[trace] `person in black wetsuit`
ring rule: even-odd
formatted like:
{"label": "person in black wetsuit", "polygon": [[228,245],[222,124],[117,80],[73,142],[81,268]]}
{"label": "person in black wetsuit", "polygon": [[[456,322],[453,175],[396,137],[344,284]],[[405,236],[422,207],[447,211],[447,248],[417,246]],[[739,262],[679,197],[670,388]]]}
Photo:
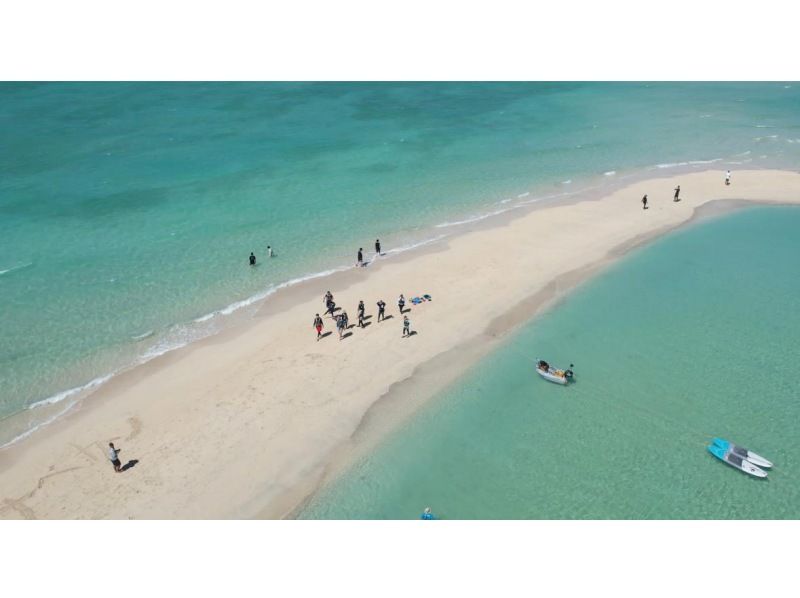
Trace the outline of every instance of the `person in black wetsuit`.
{"label": "person in black wetsuit", "polygon": [[385,319],[385,309],[386,303],[382,300],[377,301],[378,311],[377,321],[380,322],[380,321]]}
{"label": "person in black wetsuit", "polygon": [[358,313],[358,326],[363,328],[364,326],[364,322],[365,308],[363,300],[362,299],[359,303],[357,311]]}
{"label": "person in black wetsuit", "polygon": [[363,248],[359,248],[357,255],[357,266],[361,267],[364,265],[363,260]]}
{"label": "person in black wetsuit", "polygon": [[376,255],[377,256],[381,255],[381,245],[379,239],[376,239],[375,245],[375,249]]}
{"label": "person in black wetsuit", "polygon": [[642,199],[641,202],[642,200],[643,209],[648,209],[647,205],[648,199],[647,200],[647,195],[645,194]]}
{"label": "person in black wetsuit", "polygon": [[256,265],[256,258],[253,252],[252,251],[249,257],[249,264],[252,266]]}

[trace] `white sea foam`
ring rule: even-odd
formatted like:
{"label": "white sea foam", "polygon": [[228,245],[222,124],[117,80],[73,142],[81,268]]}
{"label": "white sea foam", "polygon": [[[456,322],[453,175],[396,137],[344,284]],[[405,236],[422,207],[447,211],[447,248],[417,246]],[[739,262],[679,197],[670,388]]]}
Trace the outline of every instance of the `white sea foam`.
{"label": "white sea foam", "polygon": [[568,180],[562,181],[561,184],[566,185],[573,183],[571,179]]}
{"label": "white sea foam", "polygon": [[656,164],[655,168],[661,169],[665,169],[678,167],[682,166],[697,165],[707,164],[719,162],[723,160],[723,158],[713,158],[715,159],[701,160],[695,160],[679,162],[668,163],[664,163]]}
{"label": "white sea foam", "polygon": [[43,421],[31,427],[4,444],[0,445],[0,450],[10,446],[20,441],[29,436],[41,428],[52,423],[65,414],[75,405],[71,402],[62,410]]}
{"label": "white sea foam", "polygon": [[512,207],[474,215],[460,220],[452,221],[446,221],[442,223],[436,224],[434,228],[440,229],[467,224],[480,221],[490,217],[496,215],[509,211],[514,208]]}
{"label": "white sea foam", "polygon": [[616,174],[616,171],[608,171],[603,173],[605,177],[606,176],[612,176]]}
{"label": "white sea foam", "polygon": [[530,195],[530,192],[525,192],[518,195],[517,194],[517,198],[522,198],[526,197]]}
{"label": "white sea foam", "polygon": [[9,267],[0,271],[0,276],[9,273],[23,269],[33,265],[33,262],[29,262],[27,263],[21,264]]}
{"label": "white sea foam", "polygon": [[61,402],[66,399],[98,387],[110,379],[116,374],[113,373],[98,377],[83,385],[66,390],[31,404],[28,408],[30,410],[49,405]]}
{"label": "white sea foam", "polygon": [[152,336],[153,336],[154,332],[153,330],[149,330],[141,334],[132,336],[131,339],[135,341],[138,341],[143,340]]}

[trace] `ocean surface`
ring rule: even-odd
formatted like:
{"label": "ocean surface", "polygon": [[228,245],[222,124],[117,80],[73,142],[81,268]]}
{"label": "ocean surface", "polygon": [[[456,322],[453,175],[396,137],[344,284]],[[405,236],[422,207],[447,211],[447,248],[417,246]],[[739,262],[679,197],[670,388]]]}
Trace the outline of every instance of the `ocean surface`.
{"label": "ocean surface", "polygon": [[[312,499],[300,516],[306,518],[417,518],[426,506],[445,519],[727,519],[800,519],[800,377],[796,374],[800,353],[800,207],[758,207],[691,226],[630,254],[514,335],[463,378],[414,414],[404,425]],[[776,465],[766,480],[754,479],[716,460],[705,449],[713,436],[725,437],[770,459]],[[575,384],[564,388],[541,380],[533,370],[536,357],[564,367],[574,362]]]}
{"label": "ocean surface", "polygon": [[[0,85],[0,447],[56,416],[116,372],[217,331],[232,319],[246,317],[256,302],[281,286],[352,264],[359,246],[370,251],[377,236],[392,253],[458,230],[457,224],[548,197],[562,196],[647,171],[660,174],[674,168],[793,166],[800,157],[800,86],[789,83],[734,84],[436,83],[63,83]],[[251,250],[260,258],[256,268],[246,266]],[[277,257],[266,261],[266,246],[274,247]]]}

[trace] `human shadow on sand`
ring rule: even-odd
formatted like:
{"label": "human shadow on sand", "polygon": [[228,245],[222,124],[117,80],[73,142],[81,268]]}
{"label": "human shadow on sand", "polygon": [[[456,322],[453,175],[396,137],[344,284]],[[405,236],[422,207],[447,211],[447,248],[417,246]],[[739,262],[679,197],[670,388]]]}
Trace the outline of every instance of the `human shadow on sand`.
{"label": "human shadow on sand", "polygon": [[130,459],[126,464],[121,467],[120,472],[124,472],[132,468],[138,464],[139,460],[135,459]]}

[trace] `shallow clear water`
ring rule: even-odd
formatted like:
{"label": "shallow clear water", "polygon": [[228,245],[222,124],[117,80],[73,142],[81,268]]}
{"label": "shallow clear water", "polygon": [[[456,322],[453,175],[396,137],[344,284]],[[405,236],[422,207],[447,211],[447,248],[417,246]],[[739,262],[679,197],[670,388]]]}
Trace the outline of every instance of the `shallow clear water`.
{"label": "shallow clear water", "polygon": [[[433,400],[370,454],[321,492],[300,515],[309,518],[416,518],[426,505],[443,518],[533,518],[800,518],[800,379],[797,375],[800,331],[800,208],[771,207],[750,209],[682,230],[634,253],[576,291],[560,305],[522,329],[451,388]],[[767,480],[754,479],[714,459],[704,448],[713,436],[723,437],[752,449],[776,463]],[[539,356],[563,367],[574,361],[577,383],[565,388],[538,379],[531,361]]]}
{"label": "shallow clear water", "polygon": [[[227,316],[212,313],[266,292],[291,279],[352,263],[358,246],[370,249],[377,236],[389,250],[454,230],[437,225],[572,189],[639,169],[694,160],[746,166],[796,164],[800,153],[800,85],[768,84],[410,84],[68,83],[64,84],[0,84],[0,418],[47,399],[64,399],[63,391],[219,329]],[[245,266],[250,250],[262,260],[255,269]],[[265,261],[266,245],[275,246],[278,257]]]}

